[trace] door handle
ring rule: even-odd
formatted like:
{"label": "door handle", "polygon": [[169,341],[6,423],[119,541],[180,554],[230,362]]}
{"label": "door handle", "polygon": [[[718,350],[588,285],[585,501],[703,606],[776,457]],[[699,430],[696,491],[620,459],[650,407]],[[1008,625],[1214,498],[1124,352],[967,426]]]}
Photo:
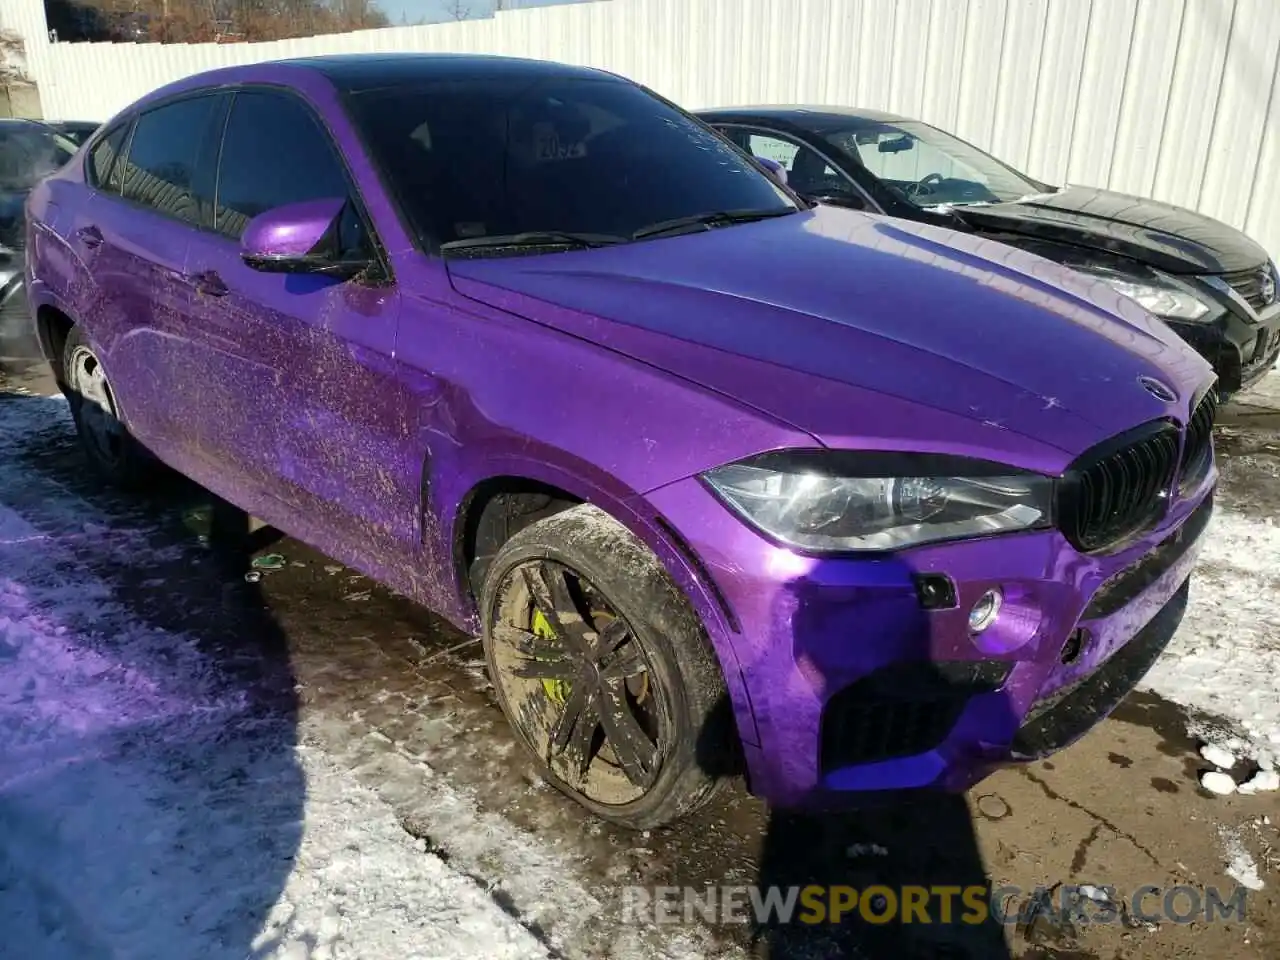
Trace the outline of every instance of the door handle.
{"label": "door handle", "polygon": [[225,296],[230,292],[227,286],[216,271],[210,270],[198,273],[190,277],[191,284],[201,293],[212,296]]}
{"label": "door handle", "polygon": [[95,248],[102,244],[104,240],[103,234],[96,226],[90,225],[75,230],[76,235],[86,247]]}

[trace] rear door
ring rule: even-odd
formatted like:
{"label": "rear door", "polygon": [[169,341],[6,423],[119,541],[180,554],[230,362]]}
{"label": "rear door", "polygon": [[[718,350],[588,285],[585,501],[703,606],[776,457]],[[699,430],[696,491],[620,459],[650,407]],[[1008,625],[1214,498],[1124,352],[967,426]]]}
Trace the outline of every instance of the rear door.
{"label": "rear door", "polygon": [[234,92],[220,151],[214,231],[192,239],[186,269],[198,282],[195,328],[202,348],[198,362],[202,400],[216,416],[217,441],[210,445],[235,471],[243,488],[258,490],[258,513],[323,547],[355,536],[364,551],[394,550],[392,530],[380,511],[393,456],[404,430],[404,408],[395,400],[394,353],[399,296],[388,275],[343,281],[318,275],[264,273],[248,268],[240,258],[239,239],[252,217],[285,204],[327,198],[349,199],[340,234],[352,255],[379,258],[377,243],[354,182],[323,121],[303,98],[284,89],[246,87]]}
{"label": "rear door", "polygon": [[[86,203],[77,207],[67,231],[68,242],[87,267],[93,282],[77,293],[76,311],[89,335],[103,353],[125,422],[133,434],[162,457],[171,461],[193,442],[189,385],[189,355],[181,348],[193,297],[184,273],[189,239],[211,216],[213,146],[224,97],[205,93],[171,101],[141,113],[126,135],[116,130],[93,150],[87,171],[92,192]],[[108,158],[113,145],[124,149],[113,161]]]}

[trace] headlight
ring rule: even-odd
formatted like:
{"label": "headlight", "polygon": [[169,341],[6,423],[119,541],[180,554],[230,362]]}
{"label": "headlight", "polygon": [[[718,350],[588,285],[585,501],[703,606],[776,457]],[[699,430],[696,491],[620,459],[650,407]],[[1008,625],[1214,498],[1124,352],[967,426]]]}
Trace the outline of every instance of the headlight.
{"label": "headlight", "polygon": [[861,455],[820,452],[770,455],[712,470],[702,477],[727,505],[764,534],[789,546],[812,552],[891,551],[932,542],[1046,527],[1052,522],[1053,479],[983,462],[952,458],[870,453]]}
{"label": "headlight", "polygon": [[1145,279],[1139,279],[1099,267],[1072,264],[1073,269],[1103,281],[1122,294],[1134,300],[1149,312],[1161,318],[1191,321],[1200,319],[1211,311],[1211,307],[1186,288],[1173,281],[1164,281],[1157,274]]}

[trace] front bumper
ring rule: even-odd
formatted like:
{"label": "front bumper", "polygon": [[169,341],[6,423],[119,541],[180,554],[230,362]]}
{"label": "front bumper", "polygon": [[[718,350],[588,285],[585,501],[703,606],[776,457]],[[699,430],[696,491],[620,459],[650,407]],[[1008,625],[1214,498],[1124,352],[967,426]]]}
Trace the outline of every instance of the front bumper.
{"label": "front bumper", "polygon": [[[1122,700],[1165,648],[1181,620],[1201,536],[1212,511],[1213,470],[1197,492],[1176,504],[1141,544],[1108,556],[1081,555],[1056,531],[1040,531],[931,546],[877,559],[812,559],[764,543],[697,483],[680,483],[647,495],[651,504],[690,540],[738,628],[713,639],[727,668],[741,673],[729,680],[753,793],[778,806],[816,808],[846,804],[853,793],[926,788],[966,789],[1003,764],[1046,755],[1080,738]],[[986,591],[998,587],[1005,598],[1000,618],[985,633],[971,637],[967,612]],[[944,573],[954,583],[955,605],[927,610],[918,592],[919,577]]]}
{"label": "front bumper", "polygon": [[1256,322],[1248,321],[1230,310],[1211,322],[1185,322],[1165,320],[1169,326],[1211,363],[1218,378],[1217,389],[1223,396],[1231,396],[1249,388],[1275,367],[1280,356],[1280,305],[1264,311]]}

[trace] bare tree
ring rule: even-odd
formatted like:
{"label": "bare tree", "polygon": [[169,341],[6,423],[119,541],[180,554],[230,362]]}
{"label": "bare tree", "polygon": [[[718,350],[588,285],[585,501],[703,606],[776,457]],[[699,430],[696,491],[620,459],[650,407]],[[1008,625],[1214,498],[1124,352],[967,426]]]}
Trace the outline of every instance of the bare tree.
{"label": "bare tree", "polygon": [[6,84],[21,81],[27,79],[24,67],[24,47],[22,38],[10,30],[0,30],[0,84]]}
{"label": "bare tree", "polygon": [[449,0],[445,8],[446,11],[453,20],[460,21],[465,20],[470,18],[472,14],[471,4],[465,0]]}

